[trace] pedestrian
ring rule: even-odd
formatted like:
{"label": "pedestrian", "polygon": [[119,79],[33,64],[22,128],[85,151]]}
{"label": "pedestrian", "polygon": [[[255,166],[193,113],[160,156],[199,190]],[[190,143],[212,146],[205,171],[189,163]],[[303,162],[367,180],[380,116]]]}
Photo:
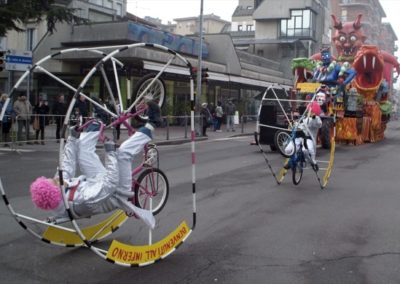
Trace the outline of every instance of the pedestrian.
{"label": "pedestrian", "polygon": [[85,97],[86,96],[80,95],[78,100],[76,102],[74,107],[78,109],[79,109],[79,114],[81,117],[82,122],[85,123],[86,120],[89,116],[89,105]]}
{"label": "pedestrian", "polygon": [[211,102],[210,104],[209,102],[208,109],[211,115],[212,119],[212,130],[215,131],[216,131],[216,124],[217,122],[215,114],[215,109],[216,109],[215,105]]}
{"label": "pedestrian", "polygon": [[225,107],[225,110],[227,122],[227,129],[228,133],[230,131],[234,132],[235,130],[234,118],[236,110],[236,107],[232,100],[233,99],[229,99]]}
{"label": "pedestrian", "polygon": [[[24,93],[21,93],[18,98],[14,103],[13,107],[16,114],[17,126],[18,126],[17,135],[17,141],[19,141],[19,145],[22,145],[21,140],[22,142],[25,137],[25,141],[27,141],[27,144],[32,144],[30,141],[29,135],[30,131],[30,125],[29,127],[32,111],[32,106]],[[24,136],[23,133],[23,128],[25,131]],[[22,137],[25,136],[24,138]]]}
{"label": "pedestrian", "polygon": [[60,93],[58,97],[56,102],[54,103],[52,112],[55,117],[56,127],[56,138],[58,144],[59,142],[61,137],[60,133],[62,128],[63,123],[68,107],[65,101],[65,97],[63,93]]}
{"label": "pedestrian", "polygon": [[215,109],[216,127],[216,132],[221,132],[221,126],[224,113],[223,111],[222,104],[219,100]]}
{"label": "pedestrian", "polygon": [[[155,127],[160,124],[160,109],[156,103],[151,107],[146,125],[140,128],[117,149],[115,144],[112,140],[104,142],[105,156],[105,167],[95,151],[100,132],[98,123],[90,125],[85,132],[80,133],[74,125],[71,129],[64,151],[63,168],[63,179],[66,189],[66,193],[72,214],[76,218],[84,218],[103,213],[109,212],[118,208],[124,210],[128,216],[139,216],[149,227],[154,228],[155,220],[151,211],[141,209],[134,206],[131,200],[135,194],[132,190],[132,163],[135,156],[141,153],[145,144],[151,141]],[[55,214],[48,220],[56,222],[68,217],[61,195],[58,178],[51,178],[39,177],[30,186],[31,197],[34,204],[41,209],[51,211]],[[77,163],[82,175],[74,178]]]}
{"label": "pedestrian", "polygon": [[35,105],[34,110],[34,115],[35,113],[33,127],[35,130],[36,137],[35,144],[39,144],[39,135],[40,133],[40,138],[42,146],[43,145],[45,145],[44,138],[45,140],[45,128],[47,124],[48,126],[48,115],[50,110],[47,101],[46,101],[41,98],[39,98],[39,102]]}
{"label": "pedestrian", "polygon": [[212,125],[212,116],[208,108],[207,109],[208,104],[207,103],[203,103],[201,109],[200,114],[202,118],[202,136],[208,137],[207,136],[206,132],[208,127]]}
{"label": "pedestrian", "polygon": [[[94,113],[94,117],[95,117],[101,120],[104,124],[108,124],[110,116],[104,109],[96,105],[93,105]],[[94,98],[95,101],[100,105],[105,108],[107,108],[107,106],[100,97],[96,99]]]}
{"label": "pedestrian", "polygon": [[[12,124],[12,122],[15,117],[15,113],[14,111],[11,103],[8,103],[8,104],[4,112],[4,114],[3,118],[1,122],[2,142],[4,143],[3,147],[9,147],[8,141],[9,142],[11,141],[10,136],[10,131]],[[0,98],[0,113],[3,111],[3,107],[5,103],[8,98],[7,94],[3,93]]]}

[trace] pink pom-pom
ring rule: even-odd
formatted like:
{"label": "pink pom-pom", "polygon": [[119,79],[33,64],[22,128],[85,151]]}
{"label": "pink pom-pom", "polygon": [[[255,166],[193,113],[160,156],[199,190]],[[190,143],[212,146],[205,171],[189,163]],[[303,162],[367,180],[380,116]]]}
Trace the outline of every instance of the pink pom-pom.
{"label": "pink pom-pom", "polygon": [[313,113],[318,116],[321,114],[321,108],[319,104],[317,103],[319,102],[313,101],[309,107],[312,113]]}
{"label": "pink pom-pom", "polygon": [[31,184],[30,188],[31,198],[33,203],[39,208],[45,210],[53,210],[57,208],[61,202],[62,198],[61,193],[58,187],[48,180],[47,178],[42,176],[38,178]]}

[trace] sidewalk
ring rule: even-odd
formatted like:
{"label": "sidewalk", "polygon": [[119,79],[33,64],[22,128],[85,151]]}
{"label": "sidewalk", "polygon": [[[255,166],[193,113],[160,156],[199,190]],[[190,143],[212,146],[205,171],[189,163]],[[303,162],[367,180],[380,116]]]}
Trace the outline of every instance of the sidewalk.
{"label": "sidewalk", "polygon": [[[157,128],[154,133],[153,141],[158,145],[176,145],[191,142],[191,137],[190,126],[186,127],[182,126],[169,126],[165,127]],[[222,124],[221,128],[222,132],[216,132],[209,128],[207,130],[207,137],[200,136],[196,137],[196,141],[213,140],[241,136],[252,136],[255,130],[256,123],[255,121],[251,121],[242,124],[236,125],[235,132],[231,132],[226,131],[226,126]],[[12,150],[47,150],[51,149],[56,150],[59,146],[55,138],[55,125],[50,125],[45,128],[45,145],[30,144],[22,143],[22,145],[18,145],[18,143],[13,143]],[[120,141],[123,141],[128,138],[127,130],[121,128],[121,134]],[[4,147],[4,143],[0,142],[0,151],[5,149],[9,151],[11,147]],[[107,133],[110,138],[112,133]]]}

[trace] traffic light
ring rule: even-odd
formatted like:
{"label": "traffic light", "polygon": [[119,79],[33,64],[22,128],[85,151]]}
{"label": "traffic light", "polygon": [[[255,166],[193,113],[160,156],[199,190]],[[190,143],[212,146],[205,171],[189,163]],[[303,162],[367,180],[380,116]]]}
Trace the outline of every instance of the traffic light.
{"label": "traffic light", "polygon": [[204,83],[208,83],[208,76],[209,78],[208,72],[208,68],[202,68],[201,73],[201,82]]}
{"label": "traffic light", "polygon": [[[208,72],[208,68],[202,68],[201,71],[201,82],[204,83],[208,83],[208,76],[209,78]],[[192,78],[197,78],[197,74],[198,68],[196,67],[191,67],[191,74]]]}
{"label": "traffic light", "polygon": [[197,75],[197,67],[191,67],[191,71],[190,69],[191,74],[190,74],[193,79],[195,79]]}
{"label": "traffic light", "polygon": [[6,52],[4,51],[0,51],[0,72],[4,70],[5,68],[5,64],[6,62],[5,58]]}

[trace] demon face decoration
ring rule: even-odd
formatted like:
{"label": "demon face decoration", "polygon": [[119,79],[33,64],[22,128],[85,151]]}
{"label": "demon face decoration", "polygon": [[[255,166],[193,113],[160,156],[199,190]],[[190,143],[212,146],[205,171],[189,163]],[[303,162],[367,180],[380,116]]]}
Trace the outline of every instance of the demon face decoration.
{"label": "demon face decoration", "polygon": [[362,15],[360,13],[354,22],[347,22],[343,23],[338,21],[336,17],[332,14],[331,16],[333,20],[334,27],[336,30],[333,40],[338,53],[338,61],[348,61],[352,62],[356,54],[360,47],[365,43],[366,37],[361,29],[361,19]]}

